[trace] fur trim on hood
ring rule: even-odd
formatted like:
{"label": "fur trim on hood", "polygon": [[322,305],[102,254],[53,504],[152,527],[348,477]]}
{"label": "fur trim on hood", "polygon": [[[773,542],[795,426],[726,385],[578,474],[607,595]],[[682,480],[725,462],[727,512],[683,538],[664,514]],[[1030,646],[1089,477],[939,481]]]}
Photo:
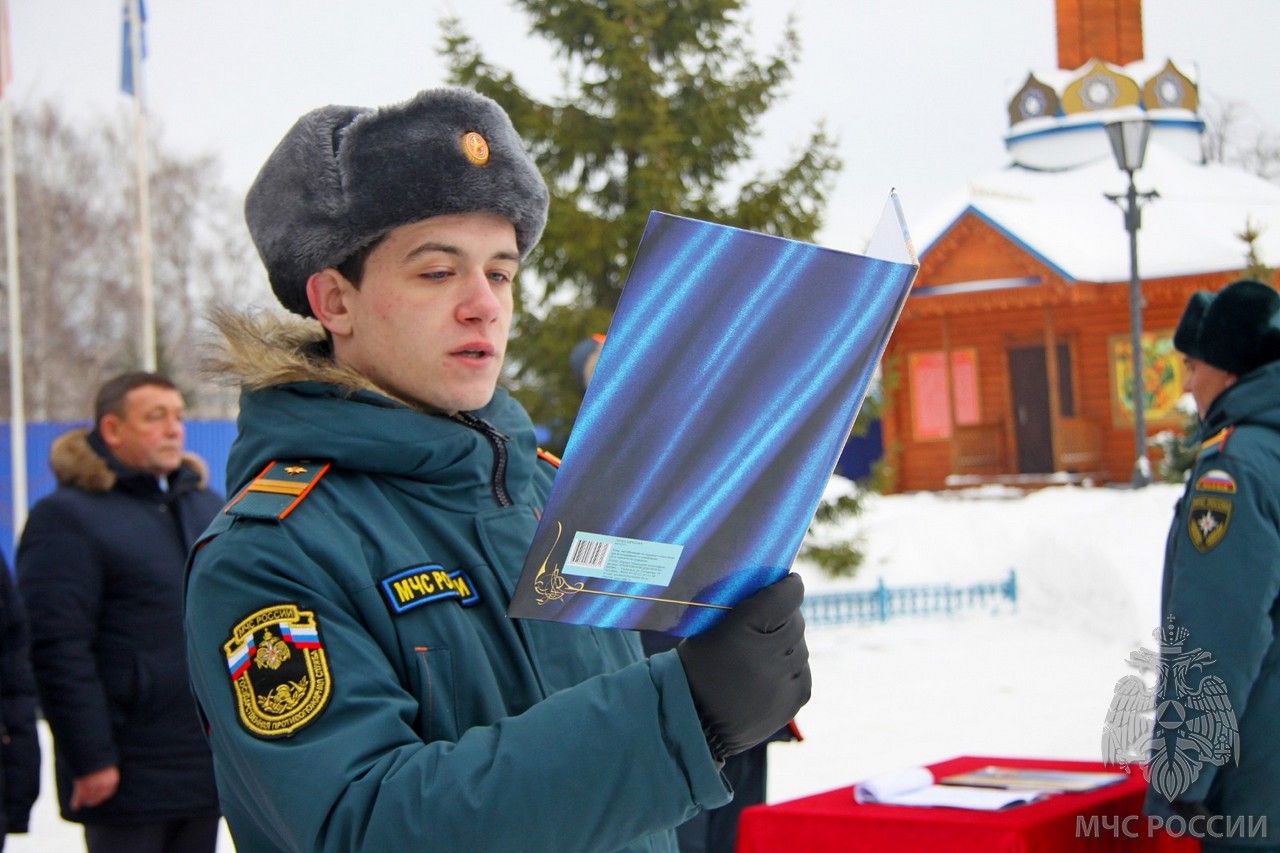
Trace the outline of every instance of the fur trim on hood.
{"label": "fur trim on hood", "polygon": [[[50,466],[59,484],[78,488],[90,492],[107,492],[114,488],[118,478],[116,473],[89,443],[89,429],[77,428],[60,435],[52,444],[49,458]],[[183,457],[183,465],[193,470],[198,476],[200,489],[206,486],[209,474],[208,465],[197,455],[187,451]]]}
{"label": "fur trim on hood", "polygon": [[206,368],[219,382],[237,383],[247,390],[255,390],[295,382],[322,382],[355,391],[367,390],[398,401],[412,408],[423,410],[423,406],[379,387],[362,374],[333,360],[323,328],[318,321],[264,312],[247,314],[228,309],[214,310],[212,321],[224,338],[222,346],[207,363]]}

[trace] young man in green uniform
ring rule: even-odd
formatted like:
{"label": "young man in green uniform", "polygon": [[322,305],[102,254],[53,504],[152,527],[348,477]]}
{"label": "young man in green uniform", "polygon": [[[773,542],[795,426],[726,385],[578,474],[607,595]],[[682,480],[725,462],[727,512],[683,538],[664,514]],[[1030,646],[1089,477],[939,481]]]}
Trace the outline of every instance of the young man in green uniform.
{"label": "young man in green uniform", "polygon": [[1186,358],[1186,388],[1193,396],[1202,419],[1200,451],[1168,536],[1162,592],[1162,676],[1157,700],[1147,809],[1204,840],[1204,849],[1280,850],[1280,294],[1266,284],[1242,279],[1214,295],[1203,291],[1192,296],[1175,333],[1175,346]]}
{"label": "young man in green uniform", "polygon": [[506,607],[555,471],[537,453],[527,413],[497,384],[511,322],[513,278],[544,228],[547,188],[506,116],[493,101],[463,89],[439,89],[379,110],[327,106],[301,118],[268,159],[246,200],[246,218],[279,299],[308,322],[223,317],[229,359],[243,386],[238,436],[228,463],[231,502],[210,528],[192,557],[187,594],[187,648],[195,691],[208,721],[223,808],[239,850],[675,850],[672,826],[731,797],[718,766],[783,726],[810,695],[799,580],[793,575],[745,600],[711,631],[646,661],[632,633],[506,618]]}

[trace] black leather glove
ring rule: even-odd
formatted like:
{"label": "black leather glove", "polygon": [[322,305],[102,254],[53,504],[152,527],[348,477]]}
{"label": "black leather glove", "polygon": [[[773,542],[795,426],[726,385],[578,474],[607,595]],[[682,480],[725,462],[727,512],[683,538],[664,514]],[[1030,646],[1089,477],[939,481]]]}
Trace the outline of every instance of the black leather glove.
{"label": "black leather glove", "polygon": [[1178,800],[1174,800],[1171,804],[1172,810],[1178,815],[1185,819],[1189,820],[1195,817],[1213,817],[1215,813],[1208,809],[1203,802],[1197,801],[1191,802]]}
{"label": "black leather glove", "polygon": [[676,647],[713,756],[719,761],[757,745],[788,723],[810,697],[812,682],[800,605],[803,598],[803,582],[797,574],[791,574],[739,603],[723,619],[705,633],[685,639]]}

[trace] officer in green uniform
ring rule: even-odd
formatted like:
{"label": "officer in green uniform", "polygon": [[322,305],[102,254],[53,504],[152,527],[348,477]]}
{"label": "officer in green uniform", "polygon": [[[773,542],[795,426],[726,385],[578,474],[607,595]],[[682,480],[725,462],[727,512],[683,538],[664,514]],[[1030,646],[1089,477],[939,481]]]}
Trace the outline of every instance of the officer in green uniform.
{"label": "officer in green uniform", "polygon": [[555,473],[552,461],[537,451],[528,415],[497,383],[511,323],[513,277],[543,231],[548,190],[504,112],[493,101],[463,89],[439,89],[380,110],[328,106],[301,117],[265,163],[246,200],[247,222],[281,304],[307,320],[223,315],[227,367],[243,385],[238,435],[227,466],[231,501],[192,552],[186,599],[186,639],[193,686],[209,728],[222,807],[239,850],[675,850],[674,826],[731,798],[719,766],[783,726],[810,695],[799,578],[791,576],[743,601],[711,630],[647,660],[632,633],[506,618],[506,607]]}
{"label": "officer in green uniform", "polygon": [[1169,818],[1171,827],[1202,838],[1205,849],[1280,850],[1280,294],[1266,284],[1242,279],[1213,295],[1203,291],[1192,296],[1175,332],[1175,346],[1186,358],[1186,390],[1193,395],[1202,420],[1199,452],[1168,537],[1162,591],[1161,669],[1149,770],[1148,813]]}

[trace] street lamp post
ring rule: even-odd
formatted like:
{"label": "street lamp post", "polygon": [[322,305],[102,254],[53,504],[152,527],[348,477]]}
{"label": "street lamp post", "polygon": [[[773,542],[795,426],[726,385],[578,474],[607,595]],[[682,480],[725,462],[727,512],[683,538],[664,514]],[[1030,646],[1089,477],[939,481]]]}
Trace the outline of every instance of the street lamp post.
{"label": "street lamp post", "polygon": [[1159,197],[1155,191],[1138,193],[1133,175],[1143,164],[1151,123],[1145,119],[1130,119],[1110,122],[1105,127],[1118,167],[1128,175],[1128,188],[1125,194],[1106,194],[1106,197],[1121,207],[1129,239],[1130,261],[1130,275],[1129,290],[1132,363],[1132,396],[1134,411],[1136,457],[1132,474],[1132,484],[1136,489],[1151,483],[1151,468],[1147,453],[1145,414],[1145,385],[1143,379],[1142,326],[1142,295],[1138,269],[1137,236],[1141,223],[1141,203]]}

